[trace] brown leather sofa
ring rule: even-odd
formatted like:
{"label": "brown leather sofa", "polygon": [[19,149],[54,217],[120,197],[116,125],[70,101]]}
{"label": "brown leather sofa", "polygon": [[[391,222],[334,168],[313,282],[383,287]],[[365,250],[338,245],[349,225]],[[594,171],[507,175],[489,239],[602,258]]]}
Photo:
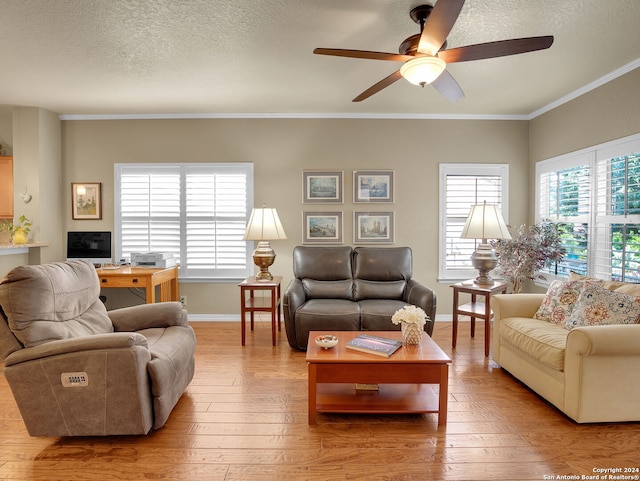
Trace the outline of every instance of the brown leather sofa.
{"label": "brown leather sofa", "polygon": [[294,278],[285,291],[283,301],[285,325],[288,342],[293,349],[306,350],[310,330],[400,330],[399,326],[392,324],[391,318],[395,311],[408,304],[416,305],[424,310],[429,318],[425,326],[426,333],[432,334],[436,312],[436,297],[434,291],[412,279],[412,250],[408,247],[379,248],[375,247],[319,247],[297,246],[293,252],[293,264]]}
{"label": "brown leather sofa", "polygon": [[82,260],[18,267],[10,271],[0,283],[0,358],[4,360],[4,372],[28,431],[31,436],[85,436],[143,434],[163,426],[194,375],[195,334],[188,324],[186,312],[178,302],[139,305],[107,312],[103,303],[99,299],[100,285],[94,266]]}

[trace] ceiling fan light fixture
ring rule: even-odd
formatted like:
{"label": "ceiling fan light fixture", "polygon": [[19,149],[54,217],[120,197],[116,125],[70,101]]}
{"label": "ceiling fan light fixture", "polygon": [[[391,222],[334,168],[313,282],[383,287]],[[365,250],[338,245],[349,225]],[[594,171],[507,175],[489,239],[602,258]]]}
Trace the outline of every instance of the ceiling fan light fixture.
{"label": "ceiling fan light fixture", "polygon": [[439,77],[446,68],[446,63],[438,57],[430,56],[421,56],[411,59],[404,63],[400,69],[401,75],[407,80],[413,84],[423,86],[431,83]]}

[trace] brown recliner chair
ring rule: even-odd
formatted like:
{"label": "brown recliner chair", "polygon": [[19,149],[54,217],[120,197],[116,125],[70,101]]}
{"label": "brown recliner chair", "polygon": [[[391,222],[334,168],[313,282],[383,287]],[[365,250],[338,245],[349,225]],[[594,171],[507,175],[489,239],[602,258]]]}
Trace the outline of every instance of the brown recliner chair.
{"label": "brown recliner chair", "polygon": [[163,426],[194,375],[195,334],[188,324],[186,313],[178,302],[141,305],[108,311],[99,299],[100,287],[95,267],[83,260],[30,266],[21,266],[10,271],[0,283],[0,355],[4,360],[4,371],[30,436],[81,436],[143,434]]}
{"label": "brown recliner chair", "polygon": [[436,297],[434,291],[412,279],[412,250],[408,247],[391,247],[387,248],[367,247],[318,247],[296,246],[293,252],[293,264],[294,278],[285,291],[283,302],[286,335],[291,348],[306,350],[309,331],[320,330],[369,330],[399,330],[400,326],[394,325],[391,321],[392,315],[407,304],[415,305],[422,308],[429,318],[424,329],[430,336],[433,330],[436,312]]}

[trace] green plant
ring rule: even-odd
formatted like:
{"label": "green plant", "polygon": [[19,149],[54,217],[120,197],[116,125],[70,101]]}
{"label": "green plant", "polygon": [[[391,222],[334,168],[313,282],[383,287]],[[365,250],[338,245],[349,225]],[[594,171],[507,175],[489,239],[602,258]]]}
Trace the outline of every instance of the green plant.
{"label": "green plant", "polygon": [[561,245],[561,233],[558,225],[546,220],[528,227],[522,225],[516,229],[509,227],[512,238],[496,240],[491,242],[498,257],[498,265],[493,272],[513,284],[513,292],[517,293],[522,291],[522,283],[526,280],[545,279],[543,275],[539,274],[540,270],[562,260],[565,255],[565,250]]}
{"label": "green plant", "polygon": [[21,215],[15,223],[11,222],[3,224],[2,228],[10,233],[11,236],[15,235],[15,233],[20,231],[24,233],[25,235],[29,233],[32,223],[25,215]]}

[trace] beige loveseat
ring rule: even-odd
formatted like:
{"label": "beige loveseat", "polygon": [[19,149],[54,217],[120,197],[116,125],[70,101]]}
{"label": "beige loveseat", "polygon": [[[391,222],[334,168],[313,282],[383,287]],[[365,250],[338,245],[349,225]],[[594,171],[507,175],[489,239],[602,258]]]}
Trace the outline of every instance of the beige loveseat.
{"label": "beige loveseat", "polygon": [[[640,421],[640,383],[637,378],[640,371],[640,324],[590,325],[566,329],[562,321],[558,323],[533,318],[545,299],[545,294],[503,294],[494,296],[491,301],[494,317],[492,341],[492,357],[503,368],[578,423]],[[619,287],[624,293],[640,295],[638,286],[629,285]]]}
{"label": "beige loveseat", "polygon": [[140,305],[107,312],[99,298],[100,286],[95,267],[83,261],[71,261],[18,267],[9,272],[0,283],[0,358],[4,360],[4,372],[29,433],[33,436],[82,436],[140,434],[162,427],[194,375],[195,335],[179,302]]}

